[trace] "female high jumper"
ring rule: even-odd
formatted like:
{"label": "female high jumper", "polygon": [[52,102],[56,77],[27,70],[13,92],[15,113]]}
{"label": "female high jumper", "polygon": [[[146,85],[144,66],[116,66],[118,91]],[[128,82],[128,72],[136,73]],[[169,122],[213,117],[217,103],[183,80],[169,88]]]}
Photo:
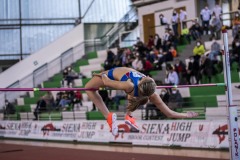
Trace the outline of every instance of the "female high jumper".
{"label": "female high jumper", "polygon": [[[135,111],[139,106],[145,104],[149,100],[159,108],[167,117],[172,118],[190,118],[197,117],[198,113],[190,111],[186,113],[179,113],[169,109],[167,105],[162,101],[159,95],[155,92],[156,88],[156,84],[153,79],[131,68],[123,67],[118,67],[98,74],[94,73],[92,79],[86,84],[85,88],[95,88],[97,89],[101,87],[109,87],[118,90],[123,90],[126,92],[128,101],[127,112],[125,118],[125,123],[129,125],[137,130],[139,130],[135,122],[135,119],[131,116],[131,112]],[[107,120],[108,125],[109,123],[110,130],[114,136],[118,135],[117,114],[110,112],[103,101],[101,97],[96,90],[87,90],[86,92],[90,99],[96,106],[101,112]]]}

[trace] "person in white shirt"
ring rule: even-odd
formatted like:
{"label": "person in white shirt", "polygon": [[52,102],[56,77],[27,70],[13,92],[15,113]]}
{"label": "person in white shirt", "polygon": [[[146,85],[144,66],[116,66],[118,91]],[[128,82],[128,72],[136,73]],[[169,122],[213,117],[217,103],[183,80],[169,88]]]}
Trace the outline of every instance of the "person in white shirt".
{"label": "person in white shirt", "polygon": [[220,16],[220,14],[224,13],[222,12],[222,8],[220,7],[218,3],[217,2],[212,11],[212,12],[216,14],[215,15],[217,19],[221,19]]}
{"label": "person in white shirt", "polygon": [[172,28],[175,36],[178,36],[178,25],[179,17],[177,12],[176,11],[175,9],[173,12],[173,14],[171,19],[172,23]]}
{"label": "person in white shirt", "polygon": [[181,9],[180,10],[179,19],[181,23],[183,29],[183,23],[186,19],[187,21],[187,12]]}
{"label": "person in white shirt", "polygon": [[202,23],[203,31],[206,31],[206,34],[208,34],[209,26],[209,22],[211,18],[211,12],[208,8],[208,6],[205,6],[205,8],[201,10],[201,14],[200,12]]}
{"label": "person in white shirt", "polygon": [[169,69],[168,75],[167,73],[167,78],[165,79],[165,83],[171,85],[178,85],[179,83],[179,78],[177,73],[174,69],[173,66],[169,66],[168,71]]}
{"label": "person in white shirt", "polygon": [[136,69],[134,70],[142,71],[143,69],[143,64],[141,58],[139,57],[139,53],[136,54],[136,58],[132,63],[132,68]]}
{"label": "person in white shirt", "polygon": [[160,20],[160,24],[163,25],[167,26],[164,28],[169,28],[168,24],[169,26],[167,18],[162,14],[159,15]]}

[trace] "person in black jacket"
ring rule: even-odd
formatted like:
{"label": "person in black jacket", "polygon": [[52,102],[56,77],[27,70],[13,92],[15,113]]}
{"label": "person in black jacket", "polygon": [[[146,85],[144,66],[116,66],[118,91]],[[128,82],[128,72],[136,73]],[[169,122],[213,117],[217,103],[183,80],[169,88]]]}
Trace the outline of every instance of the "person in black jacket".
{"label": "person in black jacket", "polygon": [[[148,120],[149,118],[152,119],[157,119],[161,118],[162,119],[166,117],[167,116],[164,116],[158,108],[152,103],[148,103],[146,106],[146,111],[145,120]],[[167,90],[166,89],[162,89],[160,95],[160,97],[165,104],[168,105],[169,99],[169,94]],[[156,112],[156,116],[152,116],[154,115],[153,112],[154,111]],[[149,113],[151,110],[151,114],[149,117]]]}
{"label": "person in black jacket", "polygon": [[6,115],[15,114],[16,110],[14,105],[7,100],[5,100],[5,107],[4,114]]}
{"label": "person in black jacket", "polygon": [[47,111],[47,104],[43,98],[42,96],[37,102],[37,105],[34,111],[34,113],[35,119],[33,120],[38,120],[38,118],[39,114],[45,111]]}

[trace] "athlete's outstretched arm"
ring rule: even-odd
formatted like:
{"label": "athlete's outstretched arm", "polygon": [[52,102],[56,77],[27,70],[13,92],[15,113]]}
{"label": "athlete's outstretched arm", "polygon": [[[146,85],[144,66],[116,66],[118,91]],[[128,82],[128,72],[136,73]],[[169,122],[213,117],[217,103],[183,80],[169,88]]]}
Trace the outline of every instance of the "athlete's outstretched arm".
{"label": "athlete's outstretched arm", "polygon": [[149,99],[149,100],[157,106],[157,108],[161,110],[167,117],[172,118],[188,118],[197,117],[198,115],[199,114],[195,112],[179,113],[174,111],[170,109],[169,108],[162,100],[159,95],[156,92],[150,96]]}

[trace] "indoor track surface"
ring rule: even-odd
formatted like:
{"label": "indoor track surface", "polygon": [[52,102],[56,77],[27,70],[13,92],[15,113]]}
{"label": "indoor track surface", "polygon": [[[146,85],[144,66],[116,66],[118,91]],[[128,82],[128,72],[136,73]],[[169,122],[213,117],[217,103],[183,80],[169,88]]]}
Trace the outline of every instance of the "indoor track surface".
{"label": "indoor track surface", "polygon": [[221,160],[227,160],[229,155],[228,151],[210,150],[178,149],[143,147],[120,146],[112,145],[90,145],[62,143],[36,142],[28,141],[26,142],[22,141],[4,140],[0,140],[0,160],[63,160]]}

